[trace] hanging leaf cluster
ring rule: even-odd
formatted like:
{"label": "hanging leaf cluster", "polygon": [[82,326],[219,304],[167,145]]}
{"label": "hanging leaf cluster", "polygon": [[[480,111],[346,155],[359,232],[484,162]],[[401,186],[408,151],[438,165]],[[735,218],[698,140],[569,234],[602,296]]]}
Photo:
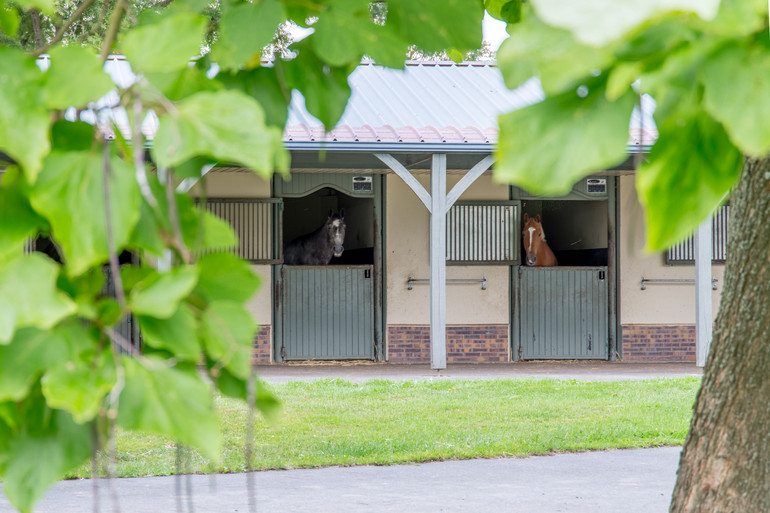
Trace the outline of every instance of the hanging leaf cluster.
{"label": "hanging leaf cluster", "polygon": [[[535,193],[550,196],[566,194],[579,178],[620,165],[628,157],[628,143],[640,145],[630,150],[645,154],[637,173],[637,190],[646,209],[649,248],[662,249],[684,238],[726,198],[739,177],[744,155],[760,157],[770,152],[770,129],[765,121],[770,113],[770,44],[768,38],[768,4],[761,0],[659,0],[639,3],[629,0],[609,2],[598,0],[568,3],[552,0],[534,0],[524,5],[519,23],[508,25],[509,37],[498,52],[498,64],[509,87],[514,88],[534,76],[538,78],[547,97],[541,103],[500,116],[500,140],[496,176]],[[629,128],[640,94],[648,94],[655,100],[654,125],[641,127],[658,131],[657,140],[628,141]]]}
{"label": "hanging leaf cluster", "polygon": [[[243,166],[265,178],[289,168],[289,157],[281,139],[293,90],[303,93],[308,110],[331,128],[341,115],[351,92],[346,78],[365,55],[387,66],[402,67],[409,47],[416,45],[428,52],[448,51],[461,54],[480,47],[483,4],[477,0],[417,3],[410,0],[389,0],[374,20],[366,0],[330,0],[299,2],[293,0],[136,2],[76,2],[63,10],[51,0],[0,0],[0,345],[0,477],[5,495],[19,509],[26,512],[54,481],[89,457],[94,432],[99,440],[114,426],[163,434],[192,447],[215,461],[220,455],[219,429],[213,403],[214,393],[247,399],[256,324],[245,305],[260,285],[249,264],[217,249],[237,244],[232,229],[192,200],[180,185],[184,179],[197,179],[213,164]],[[263,51],[288,19],[314,33],[290,47],[290,55],[263,60]],[[124,55],[131,68],[131,79],[116,84],[104,69],[116,63],[108,55]],[[141,348],[118,329],[130,317],[141,334]],[[275,413],[276,401],[259,390],[256,406],[269,416]],[[44,20],[37,42],[28,37],[29,19]],[[87,44],[96,35],[102,40],[100,55]],[[158,124],[152,140],[143,126],[147,121]],[[117,124],[112,109],[120,109],[124,120]],[[29,251],[32,241],[47,252]]]}

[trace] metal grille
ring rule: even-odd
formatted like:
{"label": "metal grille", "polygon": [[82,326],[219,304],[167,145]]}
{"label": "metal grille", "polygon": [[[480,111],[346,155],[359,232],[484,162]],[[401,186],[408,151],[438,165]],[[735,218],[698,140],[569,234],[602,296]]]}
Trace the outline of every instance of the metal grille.
{"label": "metal grille", "polygon": [[281,203],[281,199],[207,199],[205,206],[208,211],[229,223],[238,237],[239,243],[238,248],[222,248],[232,251],[242,259],[261,264],[280,263],[280,230],[276,223],[280,221],[278,213]]}
{"label": "metal grille", "polygon": [[[729,205],[724,205],[718,209],[712,219],[712,263],[723,263],[726,261],[729,217]],[[666,264],[690,264],[694,263],[694,255],[695,253],[694,240],[692,236],[669,248],[666,253]]]}
{"label": "metal grille", "polygon": [[496,263],[517,264],[519,259],[519,240],[518,236],[519,216],[519,202],[458,202],[449,211],[447,221],[447,243],[446,254],[448,263],[479,264]]}

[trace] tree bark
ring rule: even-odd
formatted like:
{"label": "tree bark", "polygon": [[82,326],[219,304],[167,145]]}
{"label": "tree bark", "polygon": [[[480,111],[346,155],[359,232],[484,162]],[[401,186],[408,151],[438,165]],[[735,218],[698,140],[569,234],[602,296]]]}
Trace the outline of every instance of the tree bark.
{"label": "tree bark", "polygon": [[732,195],[729,234],[729,254],[725,271],[724,285],[716,327],[690,429],[682,454],[670,513],[770,512],[770,156],[763,159],[746,159],[738,187]]}

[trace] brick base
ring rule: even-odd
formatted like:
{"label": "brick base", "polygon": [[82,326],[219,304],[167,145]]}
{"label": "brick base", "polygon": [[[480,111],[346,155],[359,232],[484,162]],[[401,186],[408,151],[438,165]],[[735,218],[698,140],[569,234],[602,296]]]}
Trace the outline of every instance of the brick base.
{"label": "brick base", "polygon": [[[509,325],[472,325],[468,326],[447,326],[447,363],[474,363],[507,362],[509,358]],[[387,360],[392,363],[421,363],[430,362],[430,326],[387,326]]]}
{"label": "brick base", "polygon": [[252,356],[253,363],[258,364],[267,364],[272,362],[271,353],[271,325],[261,325],[255,337]]}
{"label": "brick base", "polygon": [[695,325],[622,325],[623,360],[628,361],[695,361],[696,355]]}

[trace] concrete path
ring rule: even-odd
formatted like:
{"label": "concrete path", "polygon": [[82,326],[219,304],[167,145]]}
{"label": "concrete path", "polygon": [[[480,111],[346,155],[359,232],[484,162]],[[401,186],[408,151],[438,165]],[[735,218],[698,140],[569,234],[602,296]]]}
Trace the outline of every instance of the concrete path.
{"label": "concrete path", "polygon": [[[439,512],[594,513],[666,513],[671,498],[680,451],[679,447],[667,448],[594,452],[513,459],[454,461],[384,467],[337,467],[307,470],[254,472],[256,487],[256,511],[263,513],[435,513]],[[118,479],[116,483],[122,513],[191,512],[250,512],[245,474],[189,477],[193,495],[175,495],[176,477]],[[87,480],[59,482],[33,510],[38,513],[86,513],[92,511],[93,498],[92,483]],[[106,482],[101,481],[100,508],[101,513],[114,513],[106,492]],[[0,513],[13,511],[0,493]]]}
{"label": "concrete path", "polygon": [[572,379],[596,381],[632,380],[702,376],[702,368],[696,367],[694,363],[637,363],[590,361],[539,361],[496,364],[449,364],[447,369],[439,371],[431,370],[429,365],[423,364],[354,363],[350,364],[332,363],[286,363],[257,366],[257,373],[263,380],[274,383],[284,383],[290,381],[305,381],[328,378],[339,378],[358,383],[376,379],[390,380],[394,381],[436,379],[492,379],[537,378]]}

